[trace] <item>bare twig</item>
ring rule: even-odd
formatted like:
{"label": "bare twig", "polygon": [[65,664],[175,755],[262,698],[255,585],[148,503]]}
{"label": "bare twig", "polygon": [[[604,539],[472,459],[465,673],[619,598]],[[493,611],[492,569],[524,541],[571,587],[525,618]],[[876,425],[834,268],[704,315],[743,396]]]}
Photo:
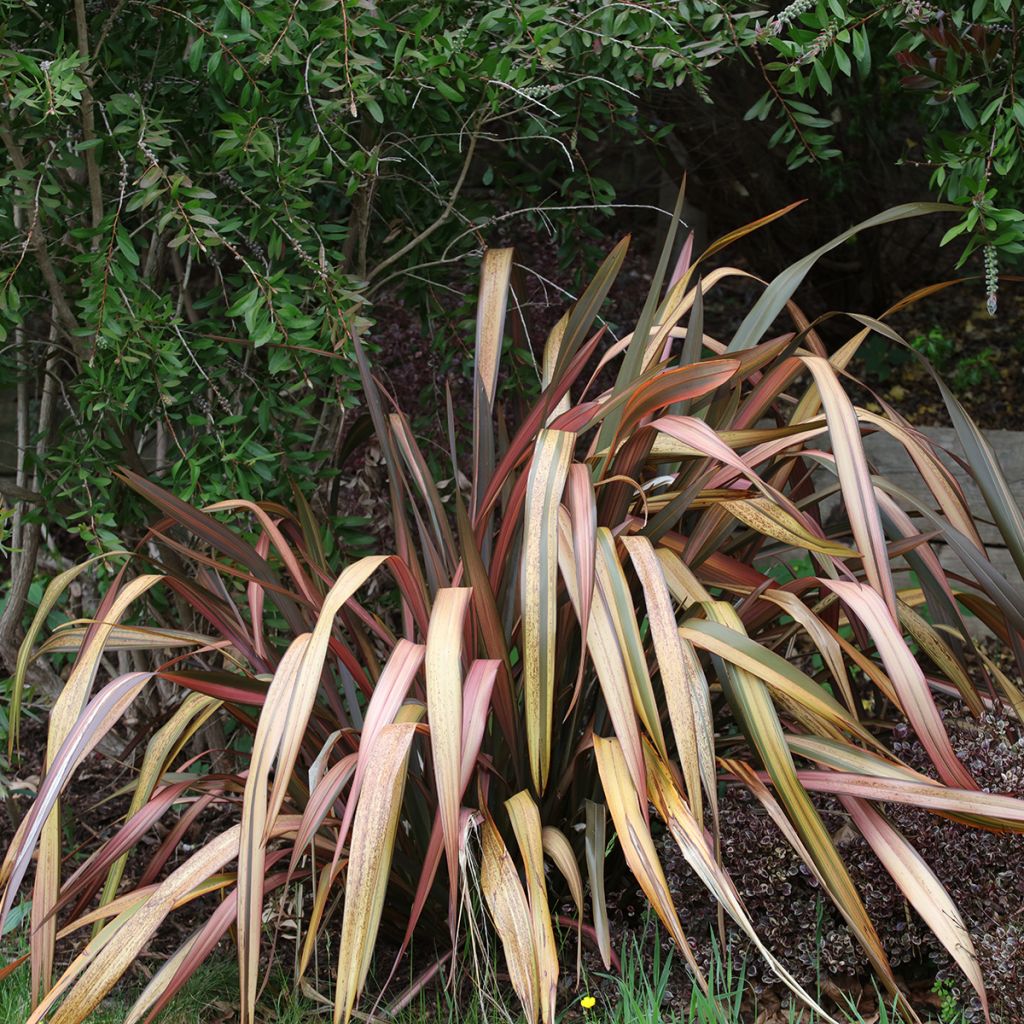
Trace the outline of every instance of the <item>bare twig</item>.
{"label": "bare twig", "polygon": [[451,215],[466,179],[475,151],[480,132],[479,124],[470,133],[462,168],[449,196],[447,203],[441,213],[431,224],[398,250],[375,266],[368,276],[368,281],[372,281],[385,270],[419,246],[447,221]]}

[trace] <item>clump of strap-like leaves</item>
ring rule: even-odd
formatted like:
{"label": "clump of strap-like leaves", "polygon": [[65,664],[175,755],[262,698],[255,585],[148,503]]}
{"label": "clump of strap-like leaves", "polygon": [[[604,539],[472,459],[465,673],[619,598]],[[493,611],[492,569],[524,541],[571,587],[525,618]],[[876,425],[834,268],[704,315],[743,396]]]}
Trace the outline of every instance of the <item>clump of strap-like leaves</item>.
{"label": "clump of strap-like leaves", "polygon": [[[934,874],[886,815],[884,805],[906,804],[983,829],[1024,829],[1024,800],[981,789],[950,743],[934,694],[956,692],[974,715],[997,703],[1022,711],[1021,690],[993,664],[979,689],[964,667],[973,646],[962,621],[967,609],[1018,649],[1024,626],[1019,590],[992,568],[961,490],[930,443],[895,412],[861,409],[845,390],[843,370],[871,330],[892,334],[882,322],[859,316],[848,342],[831,355],[790,297],[815,260],[842,237],[772,280],[730,339],[706,334],[703,308],[731,267],[702,275],[687,246],[673,269],[665,252],[635,330],[619,339],[593,324],[627,254],[624,239],[546,341],[540,398],[513,424],[495,406],[512,262],[508,249],[488,252],[481,272],[472,409],[452,409],[452,456],[468,485],[443,497],[402,411],[389,407],[358,347],[368,405],[389,470],[394,552],[329,566],[312,511],[229,500],[200,511],[130,470],[119,478],[162,512],[148,539],[175,558],[130,557],[90,623],[61,629],[35,652],[74,649],[78,656],[50,718],[45,777],[0,871],[5,917],[31,874],[34,1021],[82,1022],[176,909],[216,890],[223,899],[150,981],[128,1020],[151,1017],[232,927],[237,940],[243,1022],[255,1013],[268,897],[301,883],[314,892],[304,911],[297,972],[304,975],[321,934],[336,936],[335,1021],[350,1020],[382,936],[403,951],[417,933],[457,956],[457,924],[479,888],[528,1021],[554,1021],[560,965],[552,900],[575,902],[576,928],[610,960],[605,861],[625,864],[704,986],[651,835],[655,815],[716,900],[789,984],[810,1000],[786,969],[786,951],[762,945],[732,881],[745,866],[719,860],[717,791],[723,776],[749,787],[820,882],[883,984],[899,989],[870,915],[810,794],[831,793],[983,1000],[985,996],[974,948],[959,911]],[[182,693],[144,749],[127,819],[69,874],[62,868],[61,792],[82,760],[156,679]],[[968,461],[1013,555],[1024,568],[1024,528],[989,447],[947,393]],[[922,505],[870,470],[861,436],[879,430],[900,441],[934,498]],[[214,773],[189,756],[189,741],[212,718],[229,723],[236,737]],[[936,777],[905,765],[885,744],[895,722],[916,734]],[[153,587],[171,592],[177,628],[127,621]],[[107,679],[103,655],[124,646],[153,648],[152,668]],[[125,855],[161,822],[165,831],[141,878],[125,874]],[[766,571],[780,554],[808,558],[810,569],[783,583]],[[218,812],[198,850],[179,849],[186,827],[211,808]],[[965,565],[955,577],[942,568],[932,544],[941,535]],[[854,232],[926,211],[913,205],[881,215]],[[77,955],[55,979],[56,943],[67,942]],[[39,623],[70,580],[69,573],[46,594]],[[794,643],[818,654],[798,666],[786,658]],[[926,649],[936,670],[924,672],[911,645]],[[38,627],[26,638],[21,670],[32,655]],[[781,314],[793,328],[769,333]]]}

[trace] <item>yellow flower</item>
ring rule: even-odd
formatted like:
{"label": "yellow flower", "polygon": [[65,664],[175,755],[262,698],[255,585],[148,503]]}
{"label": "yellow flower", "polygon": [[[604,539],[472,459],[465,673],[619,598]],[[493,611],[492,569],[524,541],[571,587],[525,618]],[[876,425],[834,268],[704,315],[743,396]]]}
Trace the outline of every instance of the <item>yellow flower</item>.
{"label": "yellow flower", "polygon": [[596,1004],[596,998],[588,994],[581,999],[581,1005],[584,1010],[591,1010]]}

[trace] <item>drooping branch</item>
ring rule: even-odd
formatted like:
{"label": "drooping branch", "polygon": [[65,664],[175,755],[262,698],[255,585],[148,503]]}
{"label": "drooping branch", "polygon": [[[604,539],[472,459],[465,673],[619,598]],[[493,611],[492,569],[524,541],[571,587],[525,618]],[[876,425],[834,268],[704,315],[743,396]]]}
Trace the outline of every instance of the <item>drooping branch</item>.
{"label": "drooping branch", "polygon": [[482,127],[478,124],[470,133],[465,156],[459,175],[450,193],[447,203],[438,217],[426,228],[395,252],[375,266],[368,276],[368,281],[371,282],[387,269],[419,246],[446,222],[452,214],[468,174]]}

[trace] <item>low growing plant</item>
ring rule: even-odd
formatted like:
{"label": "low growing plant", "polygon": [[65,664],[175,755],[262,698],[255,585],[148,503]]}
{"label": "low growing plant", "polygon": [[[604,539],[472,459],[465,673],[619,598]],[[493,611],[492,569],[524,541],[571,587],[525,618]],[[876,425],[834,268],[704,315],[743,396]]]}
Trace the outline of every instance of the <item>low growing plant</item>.
{"label": "low growing plant", "polygon": [[[127,1020],[151,1019],[232,927],[238,948],[241,1021],[253,1019],[269,896],[301,882],[313,892],[303,911],[297,971],[302,978],[325,932],[337,952],[334,1021],[350,1020],[377,950],[428,948],[427,979],[455,954],[482,898],[528,1021],[554,1021],[559,967],[551,898],[573,902],[576,916],[557,920],[612,961],[606,895],[623,863],[632,873],[703,990],[708,989],[669,892],[651,831],[657,816],[717,901],[805,1002],[814,1001],[785,970],[786,952],[760,943],[718,848],[718,784],[743,782],[777,822],[843,916],[878,976],[913,1021],[870,918],[810,794],[831,793],[985,1002],[977,957],[959,911],[927,865],[885,816],[884,804],[908,804],[986,829],[1024,830],[1024,800],[982,790],[952,748],[933,695],[957,692],[974,715],[999,702],[1023,710],[1021,690],[992,664],[979,687],[965,668],[975,654],[962,617],[969,610],[1018,651],[1024,630],[1021,592],[992,568],[961,489],[929,441],[890,408],[876,414],[853,403],[843,383],[844,368],[872,330],[897,340],[883,322],[857,315],[851,339],[832,356],[790,297],[817,258],[856,232],[933,209],[912,204],[873,218],[775,277],[727,343],[704,333],[704,306],[719,281],[744,272],[726,267],[706,273],[686,255],[669,271],[670,238],[634,332],[619,339],[591,326],[627,255],[624,238],[546,341],[540,398],[517,416],[495,401],[512,263],[510,250],[489,250],[482,266],[472,409],[449,409],[453,470],[470,482],[444,499],[405,418],[374,380],[358,337],[353,338],[371,416],[388,466],[395,553],[362,558],[338,571],[327,563],[312,509],[229,500],[198,510],[128,469],[117,476],[162,513],[143,546],[129,556],[91,621],[62,628],[35,649],[37,626],[26,638],[10,715],[16,730],[20,682],[30,658],[72,648],[78,655],[50,719],[44,781],[0,869],[6,917],[35,860],[31,916],[32,1020],[85,1021],[173,911],[211,892],[222,900],[150,981]],[[60,797],[73,771],[157,679],[183,695],[148,739],[124,824],[63,878]],[[1024,523],[988,445],[944,388],[969,464],[1018,567],[1024,569]],[[861,435],[879,430],[898,439],[935,497],[926,507],[871,472]],[[884,743],[894,721],[919,737],[937,779],[908,768]],[[235,737],[216,769],[200,770],[189,743],[213,720]],[[160,586],[180,613],[174,628],[129,619],[142,596]],[[157,651],[152,667],[100,681],[109,651]],[[126,856],[162,821],[162,836],[139,878],[125,875]],[[806,554],[812,567],[781,583],[766,566]],[[960,555],[965,571],[947,574],[932,547],[939,535]],[[56,941],[74,936],[75,960],[54,980]],[[42,621],[78,568],[53,581],[37,614]],[[179,845],[190,824],[209,822],[203,845],[190,853]],[[821,668],[803,671],[790,652],[817,651]],[[929,653],[928,674],[908,647],[908,638]],[[839,515],[822,516],[829,496],[839,496]],[[772,332],[782,314],[793,329]]]}
{"label": "low growing plant", "polygon": [[936,324],[926,333],[917,334],[910,339],[910,344],[928,360],[949,382],[953,390],[958,393],[976,388],[998,377],[998,350],[989,345],[969,352],[959,352],[956,341]]}

